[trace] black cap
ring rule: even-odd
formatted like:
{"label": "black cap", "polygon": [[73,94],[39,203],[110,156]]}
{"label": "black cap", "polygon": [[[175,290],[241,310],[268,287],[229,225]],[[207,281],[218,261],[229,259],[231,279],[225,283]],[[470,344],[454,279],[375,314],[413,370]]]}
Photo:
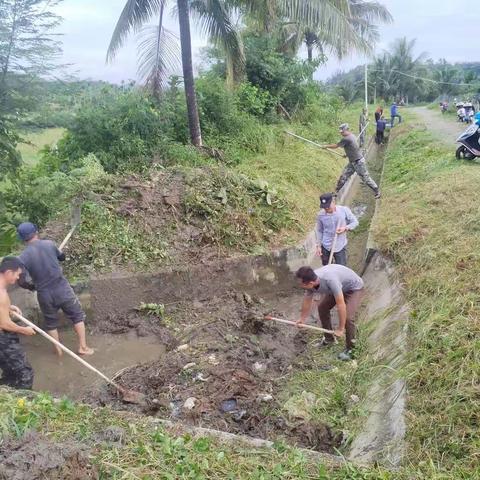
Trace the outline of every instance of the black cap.
{"label": "black cap", "polygon": [[323,208],[329,208],[333,199],[334,199],[335,195],[332,193],[325,193],[320,196],[320,207]]}

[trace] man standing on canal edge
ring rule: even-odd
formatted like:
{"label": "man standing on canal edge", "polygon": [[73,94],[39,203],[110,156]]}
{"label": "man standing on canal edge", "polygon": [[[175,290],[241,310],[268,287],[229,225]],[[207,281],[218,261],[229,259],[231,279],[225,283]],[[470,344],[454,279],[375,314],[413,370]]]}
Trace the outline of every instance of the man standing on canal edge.
{"label": "man standing on canal edge", "polygon": [[367,168],[366,161],[358,145],[355,137],[349,130],[349,125],[345,123],[339,126],[340,133],[343,138],[338,143],[334,144],[325,145],[324,148],[336,148],[343,147],[346,155],[349,161],[337,182],[336,190],[337,194],[350,177],[356,172],[369,187],[373,190],[376,199],[379,199],[381,195],[377,185],[370,175]]}

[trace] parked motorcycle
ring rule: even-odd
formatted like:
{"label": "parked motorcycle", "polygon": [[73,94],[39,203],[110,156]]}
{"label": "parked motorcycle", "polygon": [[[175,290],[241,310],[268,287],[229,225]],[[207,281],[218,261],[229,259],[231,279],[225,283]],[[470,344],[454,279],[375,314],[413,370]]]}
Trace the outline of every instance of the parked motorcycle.
{"label": "parked motorcycle", "polygon": [[475,123],[467,127],[467,129],[458,137],[456,141],[461,144],[456,151],[456,159],[465,159],[472,160],[480,156],[480,115],[477,113],[475,116]]}

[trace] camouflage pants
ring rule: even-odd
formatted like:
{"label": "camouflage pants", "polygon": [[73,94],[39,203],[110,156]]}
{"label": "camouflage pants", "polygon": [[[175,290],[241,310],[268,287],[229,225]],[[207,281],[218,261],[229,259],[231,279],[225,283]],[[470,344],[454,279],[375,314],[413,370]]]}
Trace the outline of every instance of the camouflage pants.
{"label": "camouflage pants", "polygon": [[362,158],[354,162],[349,161],[338,180],[336,189],[337,193],[344,185],[352,175],[356,172],[363,181],[376,193],[379,191],[378,187],[374,180],[371,177],[369,173],[367,168],[365,159]]}
{"label": "camouflage pants", "polygon": [[12,387],[22,389],[31,389],[33,384],[34,372],[27,359],[24,351],[21,345],[17,334],[8,332],[0,332],[0,368],[2,371],[2,377],[0,380],[0,384],[6,385]]}

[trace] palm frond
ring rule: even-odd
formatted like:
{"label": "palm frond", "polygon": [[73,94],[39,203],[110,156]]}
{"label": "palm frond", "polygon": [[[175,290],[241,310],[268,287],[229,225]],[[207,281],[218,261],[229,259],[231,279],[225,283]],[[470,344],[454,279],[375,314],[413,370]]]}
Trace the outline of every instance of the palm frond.
{"label": "palm frond", "polygon": [[180,55],[179,40],[177,36],[163,27],[161,23],[156,26],[149,26],[142,28],[138,36],[138,58],[137,62],[138,74],[141,82],[151,89],[154,95],[158,97],[161,89],[166,85],[168,74],[174,73],[180,70]]}
{"label": "palm frond", "polygon": [[166,0],[127,0],[126,4],[122,11],[111,38],[110,44],[107,53],[107,62],[112,62],[118,52],[123,45],[129,34],[138,32],[153,16],[159,13],[161,7],[165,5]]}
{"label": "palm frond", "polygon": [[201,29],[204,34],[206,34],[211,42],[222,47],[225,53],[227,62],[227,79],[234,82],[239,80],[243,75],[245,63],[245,56],[241,36],[237,27],[234,23],[233,17],[235,12],[224,0],[192,0],[190,5],[192,16]]}

